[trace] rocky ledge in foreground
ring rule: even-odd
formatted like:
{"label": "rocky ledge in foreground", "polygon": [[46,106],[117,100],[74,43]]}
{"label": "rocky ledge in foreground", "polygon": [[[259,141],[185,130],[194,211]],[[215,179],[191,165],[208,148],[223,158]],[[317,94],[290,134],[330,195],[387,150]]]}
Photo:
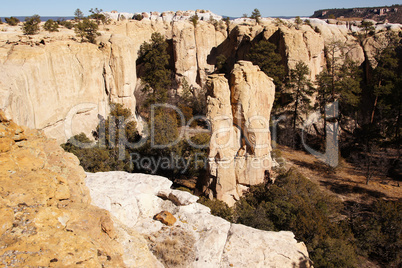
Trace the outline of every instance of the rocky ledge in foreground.
{"label": "rocky ledge in foreground", "polygon": [[[306,246],[296,241],[292,232],[284,231],[279,232],[263,231],[238,224],[233,224],[219,217],[211,215],[210,209],[196,202],[198,198],[187,192],[170,189],[172,183],[166,178],[158,176],[141,174],[133,174],[122,172],[106,172],[102,173],[88,173],[86,183],[90,190],[93,204],[102,208],[106,209],[128,229],[137,231],[148,238],[149,247],[162,263],[168,267],[310,267]],[[157,220],[163,218],[165,224]],[[129,243],[124,245],[124,247],[131,247]]]}
{"label": "rocky ledge in foreground", "polygon": [[127,267],[122,257],[123,253],[122,240],[127,239],[135,241],[136,247],[131,252],[132,260],[138,259],[136,267],[154,267],[157,261],[149,251],[144,238],[132,232],[128,234],[122,229],[114,228],[118,225],[112,221],[109,212],[92,205],[88,189],[85,185],[85,173],[75,156],[66,152],[53,140],[48,139],[39,131],[22,128],[12,121],[5,118],[4,114],[0,110],[0,267]]}

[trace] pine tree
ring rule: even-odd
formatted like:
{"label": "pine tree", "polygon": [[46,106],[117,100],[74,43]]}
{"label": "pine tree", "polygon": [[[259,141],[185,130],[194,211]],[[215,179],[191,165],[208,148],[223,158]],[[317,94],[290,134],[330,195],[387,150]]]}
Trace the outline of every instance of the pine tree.
{"label": "pine tree", "polygon": [[259,23],[261,16],[261,15],[260,11],[256,8],[255,8],[252,13],[250,17],[251,18],[256,20],[257,22],[258,23]]}
{"label": "pine tree", "polygon": [[356,63],[349,58],[345,52],[349,48],[339,41],[335,41],[328,44],[325,48],[327,62],[327,66],[320,74],[316,76],[317,94],[317,103],[324,117],[324,137],[326,133],[326,125],[327,117],[325,110],[326,105],[333,102],[338,101],[341,107],[340,114],[342,116],[350,115],[357,110],[360,100],[361,86],[360,88],[361,73]]}
{"label": "pine tree", "polygon": [[[246,55],[246,59],[250,60],[253,64],[258,65],[263,72],[273,79],[273,81],[276,87],[276,94],[275,98],[278,100],[282,95],[282,88],[285,76],[285,68],[282,62],[282,58],[280,54],[276,52],[276,46],[268,41],[262,40],[251,47],[250,52]],[[275,100],[276,106],[279,106],[283,103]]]}
{"label": "pine tree", "polygon": [[84,15],[82,11],[78,8],[77,8],[74,13],[75,17],[75,20],[78,21],[82,20],[84,17]]}
{"label": "pine tree", "polygon": [[373,71],[373,75],[371,83],[373,98],[373,104],[370,119],[371,124],[375,123],[376,121],[382,125],[383,132],[397,141],[401,136],[402,87],[402,45],[400,42],[400,37],[391,34],[387,36],[388,40],[387,44],[377,52],[375,58],[377,62],[377,66]]}
{"label": "pine tree", "polygon": [[275,52],[276,46],[268,41],[262,40],[254,45],[250,50],[248,54],[247,53],[247,58],[255,64],[259,66],[261,70],[274,80],[275,85],[280,87],[282,85],[285,75],[285,69],[282,63],[282,58],[279,53]]}
{"label": "pine tree", "polygon": [[359,24],[359,28],[361,28],[364,32],[364,37],[367,38],[370,32],[375,31],[375,26],[374,28],[373,22],[369,21],[362,21],[360,26]]}
{"label": "pine tree", "polygon": [[309,78],[308,79],[309,70],[308,66],[304,62],[300,61],[296,64],[295,69],[290,70],[290,79],[287,87],[292,90],[290,95],[293,100],[293,130],[295,131],[296,127],[296,123],[300,116],[300,111],[305,112],[310,109],[310,98],[313,93],[313,86]]}
{"label": "pine tree", "polygon": [[144,74],[140,77],[146,84],[144,91],[148,93],[147,104],[156,103],[165,103],[168,99],[168,91],[171,85],[171,71],[169,68],[169,59],[170,57],[167,51],[168,45],[160,33],[153,33],[150,42],[144,42],[141,46],[139,52],[139,63],[143,63]]}
{"label": "pine tree", "polygon": [[[362,90],[360,85],[362,80],[362,71],[357,64],[357,63],[350,59],[351,58],[346,58],[344,63],[339,70],[339,75],[338,87],[339,99],[341,110],[341,116],[352,116],[356,114],[358,110],[360,104],[361,98],[361,94]],[[357,120],[356,116],[354,120]]]}
{"label": "pine tree", "polygon": [[94,8],[96,9],[92,8],[88,11],[92,14],[88,17],[91,19],[97,20],[96,21],[99,26],[100,22],[102,22],[104,24],[106,24],[107,20],[105,15],[100,12],[104,12],[103,11],[102,9]]}

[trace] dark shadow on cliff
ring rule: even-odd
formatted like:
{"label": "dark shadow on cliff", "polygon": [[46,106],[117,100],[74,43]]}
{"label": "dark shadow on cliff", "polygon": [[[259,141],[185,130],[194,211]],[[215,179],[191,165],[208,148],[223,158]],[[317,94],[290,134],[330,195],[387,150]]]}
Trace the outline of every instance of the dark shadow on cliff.
{"label": "dark shadow on cliff", "polygon": [[313,266],[313,262],[306,256],[302,253],[303,252],[297,251],[305,257],[299,257],[299,263],[297,263],[293,262],[292,265],[293,268],[308,268]]}

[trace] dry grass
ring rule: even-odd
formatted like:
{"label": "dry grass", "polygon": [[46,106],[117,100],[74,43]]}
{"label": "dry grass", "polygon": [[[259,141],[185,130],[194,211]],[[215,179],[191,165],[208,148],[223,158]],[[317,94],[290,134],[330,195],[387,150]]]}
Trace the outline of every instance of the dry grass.
{"label": "dry grass", "polygon": [[160,231],[152,234],[148,236],[149,244],[149,248],[158,259],[160,261],[165,265],[165,267],[171,268],[188,267],[190,263],[194,261],[195,256],[194,249],[195,238],[192,234],[184,230],[177,227],[163,227]]}

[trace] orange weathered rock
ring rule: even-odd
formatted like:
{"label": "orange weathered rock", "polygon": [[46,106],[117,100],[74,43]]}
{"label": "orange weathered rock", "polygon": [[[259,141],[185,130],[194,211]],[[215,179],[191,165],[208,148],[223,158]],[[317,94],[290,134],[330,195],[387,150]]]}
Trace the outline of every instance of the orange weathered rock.
{"label": "orange weathered rock", "polygon": [[155,215],[154,218],[156,220],[160,221],[164,224],[170,226],[172,226],[176,221],[176,219],[170,212],[166,211],[161,211],[161,212]]}
{"label": "orange weathered rock", "polygon": [[125,267],[122,257],[123,249],[117,241],[113,223],[108,211],[91,205],[89,193],[84,181],[86,175],[75,156],[66,152],[53,140],[47,139],[41,132],[22,128],[6,118],[0,110],[0,262],[7,267]]}

